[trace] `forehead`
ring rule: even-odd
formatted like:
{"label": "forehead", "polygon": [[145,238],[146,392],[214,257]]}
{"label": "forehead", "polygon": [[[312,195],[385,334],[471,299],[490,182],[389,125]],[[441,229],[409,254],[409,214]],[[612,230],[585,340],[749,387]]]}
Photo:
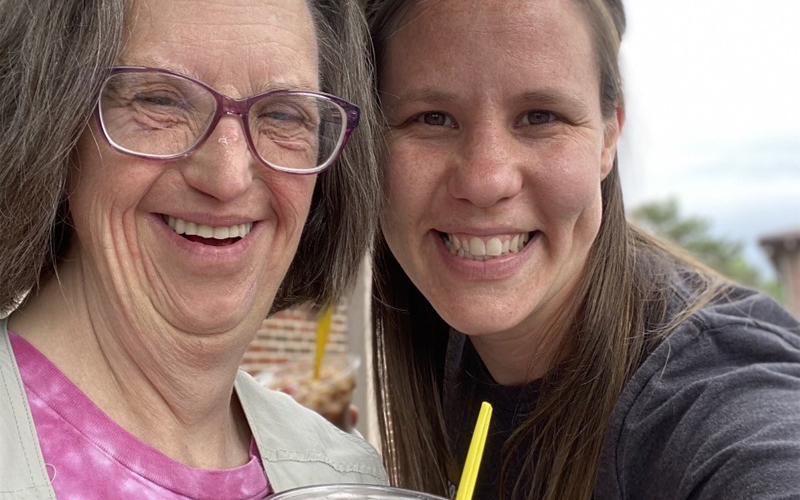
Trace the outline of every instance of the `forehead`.
{"label": "forehead", "polygon": [[412,84],[424,81],[457,87],[460,81],[465,88],[476,88],[476,84],[535,87],[554,84],[584,87],[598,87],[598,77],[588,24],[577,2],[570,0],[442,0],[434,2],[417,1],[409,10],[397,26],[388,44],[381,86],[404,82]]}
{"label": "forehead", "polygon": [[269,88],[290,87],[318,89],[318,51],[315,27],[306,0],[135,0],[126,20],[126,34],[119,64],[149,66],[170,69],[193,76],[234,97],[250,95]]}

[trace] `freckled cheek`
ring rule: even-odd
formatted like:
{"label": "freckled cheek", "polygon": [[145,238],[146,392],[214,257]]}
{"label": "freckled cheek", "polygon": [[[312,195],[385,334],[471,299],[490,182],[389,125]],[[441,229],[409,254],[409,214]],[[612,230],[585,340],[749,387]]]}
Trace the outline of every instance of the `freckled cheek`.
{"label": "freckled cheek", "polygon": [[388,164],[385,171],[385,183],[384,188],[389,204],[388,210],[400,212],[407,215],[413,213],[415,207],[419,210],[424,210],[424,207],[430,207],[434,194],[442,182],[442,174],[444,170],[445,161],[441,152],[432,151],[402,143],[390,144],[390,151]]}
{"label": "freckled cheek", "polygon": [[381,217],[381,225],[384,236],[393,252],[404,264],[411,265],[406,257],[410,248],[416,248],[415,240],[420,234],[415,228],[424,227],[423,220],[431,204],[432,193],[430,183],[431,171],[429,163],[417,148],[394,145],[390,150],[390,159],[386,167],[384,188],[388,202]]}
{"label": "freckled cheek", "polygon": [[599,174],[600,170],[599,159],[580,151],[571,151],[567,150],[558,155],[551,155],[548,168],[543,168],[537,182],[538,190],[537,203],[550,218],[558,220],[574,220],[588,210],[592,210],[599,202],[600,185],[601,179]]}

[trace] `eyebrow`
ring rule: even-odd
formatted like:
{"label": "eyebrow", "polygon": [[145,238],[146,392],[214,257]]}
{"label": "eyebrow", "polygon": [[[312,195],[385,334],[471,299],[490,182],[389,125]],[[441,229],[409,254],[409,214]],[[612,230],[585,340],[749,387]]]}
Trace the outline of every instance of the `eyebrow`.
{"label": "eyebrow", "polygon": [[567,92],[554,88],[548,88],[546,89],[530,91],[523,93],[520,97],[521,102],[539,104],[547,106],[553,106],[566,105],[571,108],[576,109],[584,109],[588,107],[586,100],[581,96]]}
{"label": "eyebrow", "polygon": [[268,82],[258,87],[254,95],[258,95],[277,90],[307,91],[316,92],[318,91],[314,89],[315,86],[307,82],[303,82],[299,84],[289,84],[281,82]]}
{"label": "eyebrow", "polygon": [[[143,62],[135,63],[131,63],[124,59],[118,66],[146,67],[166,70],[195,79],[208,85],[218,91],[215,85],[210,83],[196,72],[186,67],[160,61],[154,58],[145,56],[141,58]],[[302,81],[297,84],[291,84],[280,82],[266,82],[258,86],[258,87],[253,95],[258,95],[277,90],[308,91],[317,92],[315,85],[311,85],[310,81]]]}
{"label": "eyebrow", "polygon": [[380,93],[383,98],[387,98],[397,102],[423,102],[427,103],[446,102],[457,101],[458,95],[454,93],[431,88],[414,88],[397,94],[393,94],[382,91]]}
{"label": "eyebrow", "polygon": [[143,67],[166,70],[193,78],[202,81],[196,73],[192,71],[187,67],[179,66],[160,59],[147,56],[142,56],[137,62],[133,62],[127,59],[122,59],[117,66],[138,67]]}
{"label": "eyebrow", "polygon": [[[513,100],[515,101],[546,106],[561,106],[565,105],[573,109],[584,109],[588,107],[586,100],[581,96],[555,88],[547,88],[528,91],[524,92]],[[415,88],[395,94],[381,92],[381,97],[390,99],[389,105],[393,102],[412,102],[437,103],[458,101],[459,97],[456,93],[426,87],[424,88]]]}

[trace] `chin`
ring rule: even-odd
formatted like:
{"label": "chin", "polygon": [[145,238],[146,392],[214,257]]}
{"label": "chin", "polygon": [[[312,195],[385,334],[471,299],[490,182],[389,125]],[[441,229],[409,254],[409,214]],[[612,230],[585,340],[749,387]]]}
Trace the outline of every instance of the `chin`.
{"label": "chin", "polygon": [[459,321],[455,324],[448,322],[449,325],[457,331],[469,336],[474,337],[488,336],[512,329],[517,325],[510,323],[506,324],[488,320],[484,317],[479,320],[471,321]]}
{"label": "chin", "polygon": [[[511,330],[521,324],[524,318],[511,314],[520,309],[505,309],[492,306],[479,308],[473,307],[461,307],[444,309],[437,309],[442,318],[453,328],[458,331],[470,336],[483,336]],[[467,300],[466,305],[471,303]]]}
{"label": "chin", "polygon": [[257,307],[264,304],[257,304],[253,297],[245,297],[235,294],[231,294],[227,296],[222,295],[214,297],[199,297],[194,301],[188,302],[186,307],[174,312],[175,321],[172,322],[175,326],[189,333],[204,334],[215,334],[230,331],[249,323],[257,324],[266,316],[268,307],[262,311]]}
{"label": "chin", "polygon": [[204,335],[212,335],[227,332],[234,330],[245,322],[248,316],[241,314],[233,314],[229,311],[220,311],[216,314],[205,311],[192,316],[180,315],[173,324],[179,329],[191,334]]}

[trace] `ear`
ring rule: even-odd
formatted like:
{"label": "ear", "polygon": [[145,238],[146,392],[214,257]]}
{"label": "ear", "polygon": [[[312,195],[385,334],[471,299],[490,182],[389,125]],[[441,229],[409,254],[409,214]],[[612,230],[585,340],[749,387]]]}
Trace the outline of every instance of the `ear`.
{"label": "ear", "polygon": [[604,141],[601,159],[601,178],[604,179],[610,172],[613,167],[617,152],[617,142],[621,133],[625,118],[624,108],[620,105],[616,105],[614,114],[606,123],[604,134]]}

